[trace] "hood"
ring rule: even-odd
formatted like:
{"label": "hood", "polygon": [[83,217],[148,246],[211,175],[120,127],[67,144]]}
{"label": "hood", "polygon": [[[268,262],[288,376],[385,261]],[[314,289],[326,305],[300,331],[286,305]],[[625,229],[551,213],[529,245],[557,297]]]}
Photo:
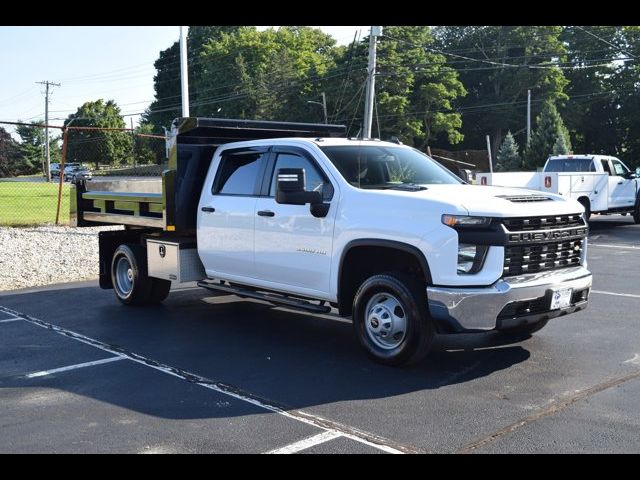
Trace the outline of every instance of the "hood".
{"label": "hood", "polygon": [[[467,210],[469,215],[477,216],[508,217],[560,215],[580,213],[585,210],[579,202],[558,195],[527,189],[508,187],[485,186],[461,184],[457,185],[449,184],[445,185],[425,185],[428,189],[415,192],[409,192],[394,190],[386,190],[385,193],[392,193],[407,197],[422,198],[445,203]],[[522,201],[537,198],[551,199],[542,201]]]}

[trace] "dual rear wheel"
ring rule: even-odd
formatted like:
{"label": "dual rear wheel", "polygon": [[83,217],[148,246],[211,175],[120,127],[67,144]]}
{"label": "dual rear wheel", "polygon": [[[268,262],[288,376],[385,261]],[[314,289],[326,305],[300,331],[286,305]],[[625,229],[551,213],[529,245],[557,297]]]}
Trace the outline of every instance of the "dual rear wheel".
{"label": "dual rear wheel", "polygon": [[111,267],[111,279],[116,296],[121,303],[128,305],[144,305],[161,303],[170,293],[171,281],[149,277],[146,264],[146,251],[142,245],[119,245],[113,256]]}

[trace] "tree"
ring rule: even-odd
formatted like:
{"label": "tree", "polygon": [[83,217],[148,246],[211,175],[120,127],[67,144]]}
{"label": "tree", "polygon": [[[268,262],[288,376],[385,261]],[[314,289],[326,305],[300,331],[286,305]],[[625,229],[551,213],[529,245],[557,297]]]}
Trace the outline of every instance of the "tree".
{"label": "tree", "polygon": [[[95,164],[95,169],[99,168],[99,164],[124,164],[132,162],[132,139],[130,133],[123,131],[95,130],[75,130],[73,128],[69,130],[66,162],[90,162]],[[114,128],[125,128],[125,123],[120,113],[120,109],[114,101],[110,100],[106,102],[102,99],[84,103],[75,113],[68,116],[64,123],[65,127],[73,120],[72,128],[82,126],[87,127]]]}
{"label": "tree", "polygon": [[[560,110],[571,135],[571,139],[576,151],[587,153],[597,153],[615,155],[622,155],[620,140],[622,128],[620,114],[619,90],[624,88],[617,73],[622,65],[617,65],[612,61],[621,55],[616,45],[620,40],[622,28],[614,26],[584,27],[569,26],[564,28],[561,37],[566,46],[567,59],[575,68],[565,69],[565,75],[569,82],[565,91],[571,100]],[[594,37],[592,32],[602,39]]]}
{"label": "tree", "polygon": [[14,176],[20,173],[18,163],[20,159],[18,145],[8,132],[2,127],[0,127],[0,177],[9,177]]}
{"label": "tree", "polygon": [[[133,153],[136,163],[141,164],[163,164],[166,160],[166,148],[164,139],[135,135],[134,140]],[[154,129],[153,125],[147,123],[143,123],[135,129],[135,134],[152,135],[163,135]]]}
{"label": "tree", "polygon": [[565,47],[560,40],[561,27],[553,26],[447,26],[435,28],[436,49],[447,53],[448,64],[459,72],[461,81],[469,93],[455,102],[463,115],[462,133],[465,137],[465,146],[469,148],[484,149],[486,135],[491,134],[493,153],[500,147],[505,132],[511,130],[516,137],[525,130],[527,90],[532,89],[534,114],[541,101],[548,99],[562,101],[568,98],[564,91],[568,82],[562,70],[553,65],[564,59]]}
{"label": "tree", "polygon": [[543,166],[549,155],[553,153],[554,148],[559,136],[564,137],[565,146],[569,151],[571,148],[568,132],[560,115],[553,101],[549,100],[544,103],[542,111],[536,120],[537,126],[535,130],[532,134],[531,139],[525,150],[525,162],[528,168],[532,169]]}
{"label": "tree", "polygon": [[570,149],[567,144],[567,136],[560,134],[557,138],[552,151],[553,155],[566,155],[570,153]]}
{"label": "tree", "polygon": [[[380,127],[382,137],[387,138],[394,134],[404,142],[422,148],[438,138],[449,145],[459,143],[464,137],[459,130],[462,124],[461,115],[453,109],[453,101],[467,93],[459,79],[457,72],[446,65],[446,56],[430,51],[430,47],[434,42],[429,27],[399,26],[385,26],[378,46],[378,69],[380,73],[376,81],[376,99],[379,111]],[[368,43],[368,37],[364,41]]]}
{"label": "tree", "polygon": [[510,131],[509,130],[496,156],[497,162],[495,169],[497,171],[516,171],[521,169],[522,165],[521,159],[519,153],[519,147]]}
{"label": "tree", "polygon": [[[311,109],[306,99],[316,99],[323,90],[321,80],[333,65],[335,56],[332,49],[336,41],[320,30],[307,27],[290,26],[258,31],[255,27],[221,26],[217,27],[190,27],[188,41],[189,50],[188,59],[189,69],[190,115],[195,116],[300,121],[309,121],[309,113],[317,114],[317,109]],[[172,120],[181,114],[181,97],[179,71],[179,47],[177,42],[162,53],[155,64],[157,71],[154,81],[156,99],[144,115],[145,122],[168,128]]]}
{"label": "tree", "polygon": [[[22,174],[31,174],[39,172],[44,173],[45,151],[45,130],[41,125],[45,123],[43,119],[30,122],[30,125],[18,125],[15,132],[20,136],[21,142],[19,146],[19,150],[21,158],[20,162],[21,164],[20,169]],[[50,163],[59,163],[61,156],[60,136],[50,138],[49,144],[50,148]]]}

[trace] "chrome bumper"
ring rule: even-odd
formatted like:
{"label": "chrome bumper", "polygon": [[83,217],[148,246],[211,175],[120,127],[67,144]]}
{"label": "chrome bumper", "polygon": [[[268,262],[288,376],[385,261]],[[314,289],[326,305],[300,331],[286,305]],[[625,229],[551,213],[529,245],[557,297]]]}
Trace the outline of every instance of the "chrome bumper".
{"label": "chrome bumper", "polygon": [[[459,288],[427,287],[427,296],[430,313],[435,319],[445,321],[456,330],[489,330],[503,327],[498,320],[499,314],[507,304],[518,301],[534,300],[545,296],[551,289],[566,288],[573,288],[574,292],[592,287],[592,275],[583,265],[562,269],[501,279],[489,287],[476,288],[464,287]],[[526,317],[528,323],[569,313],[586,307],[588,301],[586,300],[563,309],[533,314]]]}

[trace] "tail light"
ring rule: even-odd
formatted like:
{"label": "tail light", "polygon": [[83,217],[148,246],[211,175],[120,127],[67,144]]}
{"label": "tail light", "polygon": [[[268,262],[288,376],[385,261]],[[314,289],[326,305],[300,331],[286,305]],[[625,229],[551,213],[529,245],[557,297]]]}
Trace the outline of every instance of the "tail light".
{"label": "tail light", "polygon": [[545,188],[551,188],[552,184],[552,180],[551,176],[545,176]]}

